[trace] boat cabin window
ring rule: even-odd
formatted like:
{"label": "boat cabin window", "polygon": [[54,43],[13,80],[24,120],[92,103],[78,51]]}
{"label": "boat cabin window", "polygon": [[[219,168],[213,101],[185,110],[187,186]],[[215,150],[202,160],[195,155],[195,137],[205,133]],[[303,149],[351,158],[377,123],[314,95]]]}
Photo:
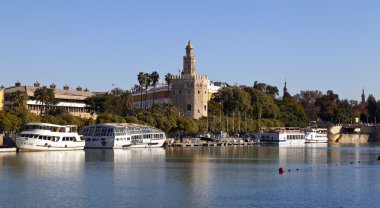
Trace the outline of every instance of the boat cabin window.
{"label": "boat cabin window", "polygon": [[95,128],[95,136],[100,136],[101,134],[102,127],[99,127],[99,126]]}
{"label": "boat cabin window", "polygon": [[77,127],[75,126],[70,126],[69,131],[70,133],[74,133],[77,132]]}
{"label": "boat cabin window", "polygon": [[62,141],[76,141],[74,139],[76,138],[74,137],[64,137],[63,136]]}

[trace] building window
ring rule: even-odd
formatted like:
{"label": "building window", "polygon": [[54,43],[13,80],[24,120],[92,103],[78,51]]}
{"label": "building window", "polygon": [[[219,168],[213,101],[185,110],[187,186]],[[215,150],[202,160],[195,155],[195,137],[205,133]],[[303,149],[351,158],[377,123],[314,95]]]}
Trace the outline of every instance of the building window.
{"label": "building window", "polygon": [[188,93],[191,94],[190,90],[189,89]]}
{"label": "building window", "polygon": [[181,90],[179,92],[181,95]]}
{"label": "building window", "polygon": [[200,91],[198,91],[198,94],[200,94]]}
{"label": "building window", "polygon": [[208,106],[204,105],[204,111],[207,111],[207,107]]}
{"label": "building window", "polygon": [[187,106],[187,110],[190,111],[191,111],[192,107],[189,103]]}

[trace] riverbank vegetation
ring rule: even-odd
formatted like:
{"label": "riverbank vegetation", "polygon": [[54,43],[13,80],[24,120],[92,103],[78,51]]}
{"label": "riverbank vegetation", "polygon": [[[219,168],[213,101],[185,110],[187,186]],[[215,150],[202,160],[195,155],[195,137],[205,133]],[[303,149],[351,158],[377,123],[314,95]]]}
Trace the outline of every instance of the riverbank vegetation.
{"label": "riverbank vegetation", "polygon": [[[128,122],[144,124],[159,128],[172,135],[181,134],[192,134],[209,132],[218,134],[222,132],[237,134],[257,132],[261,127],[305,127],[311,125],[327,125],[335,123],[353,123],[357,117],[361,122],[370,122],[375,123],[380,115],[380,102],[376,100],[374,96],[370,95],[364,104],[354,100],[341,100],[337,94],[330,90],[325,93],[315,90],[303,91],[293,96],[286,91],[281,97],[277,87],[263,83],[255,82],[253,86],[228,86],[221,89],[218,93],[214,94],[208,105],[208,116],[197,120],[183,116],[180,110],[171,104],[157,104],[149,109],[142,108],[132,109],[132,96],[130,91],[116,88],[109,92],[86,99],[85,103],[97,112],[98,116],[96,120],[76,117],[55,106],[54,91],[50,91],[43,87],[35,92],[35,100],[47,106],[37,115],[29,112],[26,105],[28,98],[24,92],[15,92],[12,96],[13,103],[12,108],[0,112],[0,132],[14,132],[20,130],[28,122],[42,122],[60,124],[73,124],[79,127],[91,124],[113,122],[119,123]],[[150,75],[142,74],[139,78],[141,88],[149,86],[144,80]],[[157,80],[158,75],[153,73],[153,81]]]}

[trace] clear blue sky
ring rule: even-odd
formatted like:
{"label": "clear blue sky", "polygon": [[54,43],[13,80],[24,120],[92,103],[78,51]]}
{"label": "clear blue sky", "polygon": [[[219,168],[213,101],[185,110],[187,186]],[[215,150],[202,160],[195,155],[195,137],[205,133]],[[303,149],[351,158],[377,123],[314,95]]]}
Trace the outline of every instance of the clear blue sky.
{"label": "clear blue sky", "polygon": [[367,93],[372,93],[380,100],[380,1],[376,0],[217,0],[166,1],[152,0],[121,1],[69,0],[24,1],[16,0],[8,1],[2,0],[0,4],[0,85],[9,86],[18,80],[24,84],[31,85],[37,80],[44,85],[55,83],[59,87],[65,85],[86,87],[93,91],[105,91],[113,88],[112,84],[123,89],[129,89],[135,84],[138,71],[150,72],[157,69],[163,79],[165,73],[178,73],[176,68],[182,68],[182,60],[187,42],[191,38],[197,58],[197,74],[207,74],[210,80],[250,85],[256,80],[278,86],[281,90],[286,77],[290,93],[295,94],[301,90],[316,89],[324,91],[332,89],[343,98],[359,100],[364,85]]}

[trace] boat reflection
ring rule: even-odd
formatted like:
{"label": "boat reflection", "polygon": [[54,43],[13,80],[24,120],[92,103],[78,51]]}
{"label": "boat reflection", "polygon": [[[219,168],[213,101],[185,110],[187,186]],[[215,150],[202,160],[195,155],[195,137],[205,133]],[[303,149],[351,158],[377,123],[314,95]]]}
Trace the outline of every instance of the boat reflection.
{"label": "boat reflection", "polygon": [[14,175],[23,174],[27,173],[33,175],[34,177],[47,178],[61,177],[62,178],[78,177],[78,175],[82,175],[84,169],[83,164],[85,157],[84,151],[49,151],[47,152],[26,152],[6,155],[2,154],[0,157],[4,158],[4,162],[8,165],[12,165],[17,164],[16,168],[12,169]]}

